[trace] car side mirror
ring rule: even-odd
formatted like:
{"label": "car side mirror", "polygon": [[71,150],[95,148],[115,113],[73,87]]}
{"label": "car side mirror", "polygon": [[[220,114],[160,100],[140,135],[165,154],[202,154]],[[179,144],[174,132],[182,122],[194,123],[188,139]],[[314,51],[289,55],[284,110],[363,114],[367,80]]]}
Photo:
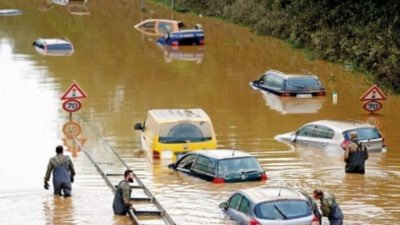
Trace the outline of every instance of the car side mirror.
{"label": "car side mirror", "polygon": [[137,123],[134,125],[134,129],[137,130],[142,130],[143,131],[144,130],[142,124],[141,123]]}
{"label": "car side mirror", "polygon": [[219,208],[227,210],[228,208],[228,206],[227,202],[223,202],[219,204]]}

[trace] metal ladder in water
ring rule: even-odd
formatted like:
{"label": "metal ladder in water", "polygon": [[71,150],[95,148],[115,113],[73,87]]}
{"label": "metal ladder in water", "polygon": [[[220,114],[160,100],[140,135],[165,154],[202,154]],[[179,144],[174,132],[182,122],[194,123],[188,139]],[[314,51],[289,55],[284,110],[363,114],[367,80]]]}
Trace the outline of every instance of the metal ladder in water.
{"label": "metal ladder in water", "polygon": [[[137,225],[176,225],[176,224],[158,201],[149,190],[138,177],[134,173],[134,181],[131,185],[132,193],[130,199],[133,204],[134,209],[130,208],[128,213]],[[75,136],[74,138],[75,143],[80,146],[81,149],[93,164],[96,168],[107,184],[113,191],[115,193],[117,185],[124,176],[124,173],[106,173],[101,167],[102,164],[110,164],[108,163],[100,162],[96,162],[86,149],[82,146]],[[106,141],[104,146],[118,159],[125,169],[131,169],[114,150]]]}

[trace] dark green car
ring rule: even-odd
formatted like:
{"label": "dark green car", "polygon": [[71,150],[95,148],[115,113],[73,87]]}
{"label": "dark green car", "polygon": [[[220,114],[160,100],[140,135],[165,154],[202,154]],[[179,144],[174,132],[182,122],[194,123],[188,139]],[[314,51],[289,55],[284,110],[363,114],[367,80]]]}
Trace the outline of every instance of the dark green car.
{"label": "dark green car", "polygon": [[267,179],[266,174],[255,157],[248,153],[235,150],[198,150],[186,154],[175,163],[169,165],[169,168],[195,176],[215,183],[234,182],[265,180]]}

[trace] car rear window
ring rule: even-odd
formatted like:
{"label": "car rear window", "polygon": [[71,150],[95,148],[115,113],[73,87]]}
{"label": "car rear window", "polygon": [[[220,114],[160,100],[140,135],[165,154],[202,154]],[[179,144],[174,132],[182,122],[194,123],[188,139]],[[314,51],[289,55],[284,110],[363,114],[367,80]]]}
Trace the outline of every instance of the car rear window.
{"label": "car rear window", "polygon": [[48,45],[48,50],[72,50],[72,46],[69,44],[57,44],[53,45]]}
{"label": "car rear window", "polygon": [[315,89],[319,89],[322,87],[319,80],[315,78],[311,77],[295,77],[297,78],[292,78],[288,79],[287,85],[287,89],[297,89],[302,90]]}
{"label": "car rear window", "polygon": [[376,128],[372,127],[367,127],[369,128],[361,128],[349,130],[344,132],[343,134],[346,140],[349,140],[350,138],[350,133],[355,131],[356,132],[358,136],[357,139],[360,140],[378,139],[382,137],[381,136],[379,132]]}
{"label": "car rear window", "polygon": [[262,170],[258,162],[255,157],[242,157],[240,158],[236,158],[226,159],[222,160],[219,162],[218,171],[219,176],[224,177],[231,175],[237,174],[239,175],[243,173],[248,173],[246,174],[254,173],[258,173]]}
{"label": "car rear window", "polygon": [[163,124],[160,128],[159,138],[159,142],[164,143],[178,143],[199,142],[208,141],[212,139],[211,134],[211,128],[210,123],[204,122],[192,122],[190,123],[180,123],[182,124],[173,123]]}
{"label": "car rear window", "polygon": [[293,219],[303,217],[310,216],[312,213],[307,201],[303,200],[280,200],[282,201],[266,202],[260,203],[256,205],[254,210],[257,217],[261,219],[278,220],[282,220]]}

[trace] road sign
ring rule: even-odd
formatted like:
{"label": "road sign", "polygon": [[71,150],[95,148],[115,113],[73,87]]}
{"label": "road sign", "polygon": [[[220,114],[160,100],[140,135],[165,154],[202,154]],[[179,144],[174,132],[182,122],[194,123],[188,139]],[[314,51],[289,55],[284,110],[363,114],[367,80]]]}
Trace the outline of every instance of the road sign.
{"label": "road sign", "polygon": [[363,108],[367,111],[368,111],[372,113],[372,112],[379,111],[382,107],[382,103],[381,103],[377,101],[368,101],[363,104]]}
{"label": "road sign", "polygon": [[81,106],[82,106],[80,102],[77,100],[71,99],[69,100],[64,102],[63,104],[63,108],[64,110],[72,113],[72,112],[76,112],[76,111],[80,110]]}
{"label": "road sign", "polygon": [[386,98],[385,94],[384,93],[377,85],[374,85],[370,87],[370,89],[365,92],[360,98],[361,101],[372,100],[385,100]]}
{"label": "road sign", "polygon": [[79,123],[73,121],[69,121],[63,125],[63,133],[68,137],[77,137],[82,131],[81,127]]}
{"label": "road sign", "polygon": [[73,83],[67,90],[63,95],[61,98],[61,100],[75,99],[82,98],[86,98],[87,96],[83,90],[79,87],[77,83]]}

